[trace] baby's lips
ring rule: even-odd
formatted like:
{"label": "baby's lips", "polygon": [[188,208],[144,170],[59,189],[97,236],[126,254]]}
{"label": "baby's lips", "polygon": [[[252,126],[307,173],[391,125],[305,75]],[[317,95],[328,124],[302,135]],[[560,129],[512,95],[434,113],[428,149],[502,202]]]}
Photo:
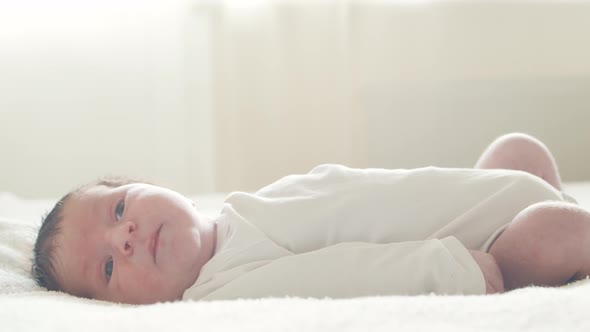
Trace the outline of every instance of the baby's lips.
{"label": "baby's lips", "polygon": [[148,251],[153,258],[154,263],[156,262],[156,258],[157,252],[159,245],[159,236],[163,225],[160,225],[155,231],[150,238],[148,242]]}

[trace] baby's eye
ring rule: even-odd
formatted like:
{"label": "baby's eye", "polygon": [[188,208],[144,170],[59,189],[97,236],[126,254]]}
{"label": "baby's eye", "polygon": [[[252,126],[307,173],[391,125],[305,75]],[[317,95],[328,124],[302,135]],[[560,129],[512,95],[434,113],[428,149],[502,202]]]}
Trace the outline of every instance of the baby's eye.
{"label": "baby's eye", "polygon": [[104,269],[105,275],[107,282],[107,284],[110,280],[112,274],[113,268],[113,261],[112,257],[109,257]]}
{"label": "baby's eye", "polygon": [[123,212],[124,214],[125,204],[123,200],[117,204],[115,211],[115,216],[117,221],[118,221],[122,218]]}

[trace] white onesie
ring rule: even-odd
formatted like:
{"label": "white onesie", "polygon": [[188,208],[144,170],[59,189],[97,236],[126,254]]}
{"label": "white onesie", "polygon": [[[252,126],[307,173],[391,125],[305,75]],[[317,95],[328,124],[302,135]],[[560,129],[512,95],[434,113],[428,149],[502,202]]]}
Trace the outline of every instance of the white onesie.
{"label": "white onesie", "polygon": [[184,292],[183,299],[208,300],[291,296],[339,298],[390,294],[409,295],[430,293],[445,294],[485,294],[485,282],[480,269],[467,250],[472,249],[487,251],[495,239],[520,211],[534,203],[547,200],[564,200],[560,192],[541,179],[525,172],[506,170],[455,169],[429,167],[409,170],[353,169],[338,165],[320,165],[307,174],[287,176],[253,194],[238,192],[229,195],[219,217],[216,253],[203,267],[195,284]]}

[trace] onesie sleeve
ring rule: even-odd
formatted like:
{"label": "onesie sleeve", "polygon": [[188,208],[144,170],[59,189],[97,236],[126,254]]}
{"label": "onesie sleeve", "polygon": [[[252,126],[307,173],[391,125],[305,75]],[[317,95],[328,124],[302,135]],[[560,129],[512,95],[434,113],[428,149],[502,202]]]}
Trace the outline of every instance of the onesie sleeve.
{"label": "onesie sleeve", "polygon": [[292,296],[301,297],[320,297],[343,298],[365,296],[392,295],[413,295],[433,293],[440,294],[485,294],[485,280],[479,267],[466,248],[455,237],[448,237],[441,240],[435,239],[431,240],[381,244],[358,242],[342,243],[306,253],[282,257],[248,273],[234,280],[202,299],[204,300]]}

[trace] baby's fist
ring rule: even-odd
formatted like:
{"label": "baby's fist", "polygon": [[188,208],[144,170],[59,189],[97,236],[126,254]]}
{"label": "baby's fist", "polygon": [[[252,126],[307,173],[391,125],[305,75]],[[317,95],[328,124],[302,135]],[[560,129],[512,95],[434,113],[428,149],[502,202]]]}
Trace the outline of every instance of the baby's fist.
{"label": "baby's fist", "polygon": [[503,276],[500,269],[498,264],[495,259],[491,254],[480,251],[473,250],[469,250],[470,253],[479,266],[484,276],[486,283],[486,294],[501,293],[505,291],[504,287]]}

